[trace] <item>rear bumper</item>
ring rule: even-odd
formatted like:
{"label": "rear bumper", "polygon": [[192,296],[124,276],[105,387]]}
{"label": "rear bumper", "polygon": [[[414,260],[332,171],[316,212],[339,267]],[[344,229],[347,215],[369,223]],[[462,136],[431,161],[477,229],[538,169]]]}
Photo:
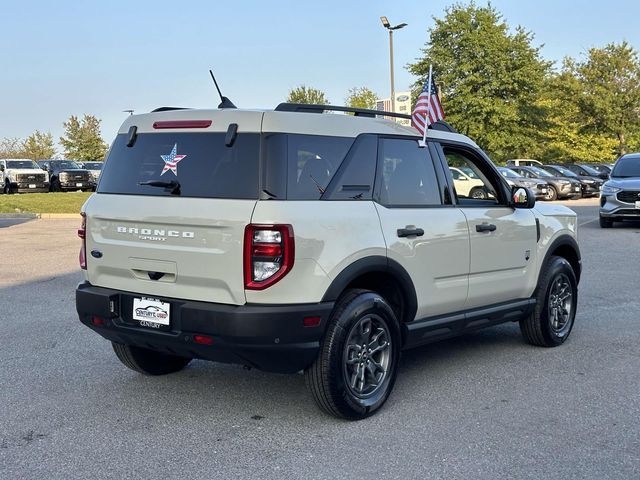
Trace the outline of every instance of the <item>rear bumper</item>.
{"label": "rear bumper", "polygon": [[[143,295],[92,286],[86,281],[78,286],[76,292],[76,306],[80,321],[110,341],[142,347],[182,356],[251,366],[261,370],[283,373],[293,373],[308,367],[316,358],[329,316],[333,308],[333,302],[295,305],[246,305],[236,306],[167,298],[160,299],[171,303],[171,330],[161,331],[139,326],[132,318],[133,298]],[[206,335],[212,337],[212,345],[202,345],[194,341],[194,335]],[[304,327],[303,319],[307,317],[320,317],[320,324],[315,327]],[[94,325],[93,317],[99,317],[103,322],[101,326]]]}

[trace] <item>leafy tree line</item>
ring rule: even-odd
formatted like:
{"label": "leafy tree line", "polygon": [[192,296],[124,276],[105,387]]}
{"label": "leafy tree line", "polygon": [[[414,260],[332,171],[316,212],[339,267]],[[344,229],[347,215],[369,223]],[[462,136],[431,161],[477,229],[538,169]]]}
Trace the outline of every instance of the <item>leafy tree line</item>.
{"label": "leafy tree line", "polygon": [[457,4],[446,9],[443,19],[436,18],[420,58],[407,68],[419,78],[414,87],[414,99],[427,76],[429,65],[433,64],[447,119],[457,130],[470,136],[498,162],[513,158],[535,158],[545,161],[611,161],[627,151],[640,150],[640,63],[638,52],[625,42],[590,49],[581,59],[566,58],[558,69],[541,57],[540,48],[533,45],[534,35],[519,26],[512,30],[493,6],[480,7],[472,3],[468,5]]}
{"label": "leafy tree line", "polygon": [[[102,160],[106,154],[108,146],[103,140],[100,133],[100,121],[97,117],[90,115],[85,115],[80,119],[75,116],[71,116],[68,121],[64,123],[64,135],[58,140],[63,148],[64,158],[81,161]],[[0,158],[26,158],[35,160],[55,158],[57,154],[53,136],[50,132],[44,133],[37,130],[24,140],[12,137],[0,140]]]}

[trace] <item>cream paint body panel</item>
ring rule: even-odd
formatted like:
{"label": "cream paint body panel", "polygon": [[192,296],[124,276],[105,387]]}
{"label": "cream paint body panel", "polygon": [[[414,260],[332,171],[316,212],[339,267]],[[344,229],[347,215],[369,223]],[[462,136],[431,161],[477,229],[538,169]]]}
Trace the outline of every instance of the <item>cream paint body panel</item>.
{"label": "cream paint body panel", "polygon": [[[94,285],[147,295],[230,304],[245,304],[243,272],[243,240],[245,226],[249,223],[256,200],[236,200],[93,194],[84,206],[87,217],[87,279]],[[149,270],[166,274],[160,280],[151,280],[148,276]],[[103,256],[97,260],[90,255],[91,250],[99,250]]]}
{"label": "cream paint body panel", "polygon": [[292,224],[295,240],[295,260],[293,268],[281,281],[262,291],[246,290],[246,298],[249,303],[285,304],[290,303],[315,303],[321,301],[332,280],[344,269],[360,258],[372,256],[386,256],[386,247],[374,205],[369,201],[284,201],[266,200],[257,202],[252,219],[252,224]]}
{"label": "cream paint body panel", "polygon": [[575,212],[564,206],[551,204],[536,204],[534,211],[540,223],[540,240],[538,243],[538,272],[543,268],[542,263],[549,248],[554,241],[558,238],[565,235],[572,236],[577,242],[578,238],[578,233],[577,216]]}
{"label": "cream paint body panel", "polygon": [[[515,209],[508,207],[470,208],[460,208],[467,219],[470,234],[471,256],[469,279],[469,291],[467,308],[474,308],[512,300],[526,298],[531,295],[537,281],[537,234],[534,212],[529,209]],[[476,225],[487,223],[496,225],[497,229],[492,232],[476,232]]]}
{"label": "cream paint body panel", "polygon": [[[416,319],[459,311],[465,309],[468,286],[468,276],[470,256],[469,245],[469,235],[466,218],[458,208],[389,208],[376,204],[384,234],[388,247],[388,257],[394,260],[404,267],[412,278],[415,287],[418,303]],[[408,226],[422,228],[425,234],[420,237],[398,237],[397,230]]]}

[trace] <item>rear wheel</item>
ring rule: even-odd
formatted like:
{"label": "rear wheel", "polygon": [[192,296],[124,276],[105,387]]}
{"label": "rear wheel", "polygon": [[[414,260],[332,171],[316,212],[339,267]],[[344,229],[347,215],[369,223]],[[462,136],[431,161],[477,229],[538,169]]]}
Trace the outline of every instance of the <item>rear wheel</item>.
{"label": "rear wheel", "polygon": [[544,198],[547,201],[553,201],[557,199],[557,191],[554,187],[550,185]]}
{"label": "rear wheel", "polygon": [[112,342],[112,346],[119,360],[127,367],[137,372],[147,375],[162,375],[176,372],[182,370],[192,359],[163,353],[139,347]]}
{"label": "rear wheel", "polygon": [[400,353],[400,334],[398,322],[393,311],[384,298],[374,292],[363,290],[350,290],[338,302],[333,313],[317,359],[305,372],[305,382],[318,406],[326,412],[337,417],[356,420],[370,416],[386,402],[395,382]]}
{"label": "rear wheel", "polygon": [[521,332],[528,343],[539,346],[552,347],[562,344],[568,338],[574,323],[577,304],[577,283],[574,271],[569,262],[564,257],[552,256],[548,261],[539,281],[536,291],[536,304],[533,312],[526,318],[520,321]]}
{"label": "rear wheel", "polygon": [[601,228],[611,228],[613,225],[613,221],[610,219],[605,218],[601,216],[599,218],[599,223]]}

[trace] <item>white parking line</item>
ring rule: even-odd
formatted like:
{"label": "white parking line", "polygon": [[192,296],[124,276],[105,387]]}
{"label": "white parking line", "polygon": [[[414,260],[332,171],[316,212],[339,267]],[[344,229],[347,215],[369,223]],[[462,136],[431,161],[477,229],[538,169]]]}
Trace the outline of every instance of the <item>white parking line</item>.
{"label": "white parking line", "polygon": [[584,222],[580,223],[578,226],[580,227],[590,223],[592,223],[599,220],[599,218],[597,218]]}

